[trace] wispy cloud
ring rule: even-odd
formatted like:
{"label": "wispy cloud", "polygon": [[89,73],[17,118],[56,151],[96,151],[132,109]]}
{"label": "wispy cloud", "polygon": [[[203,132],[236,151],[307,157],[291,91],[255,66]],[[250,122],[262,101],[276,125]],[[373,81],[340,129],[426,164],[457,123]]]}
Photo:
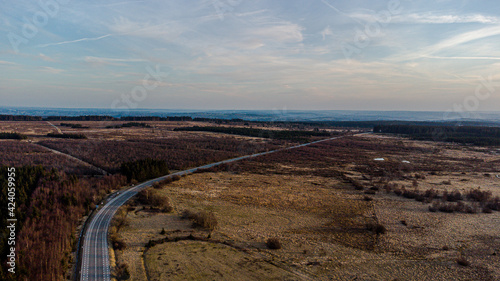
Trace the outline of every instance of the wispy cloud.
{"label": "wispy cloud", "polygon": [[472,56],[471,56],[422,56],[426,58],[436,59],[440,59],[459,60],[500,60],[500,57],[479,56],[476,57]]}
{"label": "wispy cloud", "polygon": [[123,65],[123,63],[127,63],[143,62],[147,61],[143,59],[123,58],[108,58],[100,57],[86,56],[83,60],[88,63],[90,63],[100,65]]}
{"label": "wispy cloud", "polygon": [[51,67],[43,67],[42,66],[41,71],[48,73],[54,74],[58,74],[63,72],[66,70],[60,69],[59,69]]}
{"label": "wispy cloud", "polygon": [[187,30],[187,26],[173,21],[164,22],[156,24],[149,22],[140,22],[131,20],[125,17],[120,17],[115,19],[113,24],[110,26],[110,30],[116,34],[150,38],[157,39],[169,39],[171,40],[178,36]]}
{"label": "wispy cloud", "polygon": [[112,34],[107,34],[102,36],[96,37],[88,37],[72,40],[59,42],[53,43],[43,44],[36,46],[42,48],[43,48],[51,46],[55,46],[60,45],[69,44],[87,41],[95,41],[103,39],[114,35]]}
{"label": "wispy cloud", "polygon": [[413,13],[411,14],[397,16],[393,19],[394,22],[405,23],[410,23],[433,24],[444,24],[467,23],[495,24],[500,24],[500,18],[491,16],[487,16],[479,14],[465,15],[445,15],[440,15],[429,13],[421,14]]}
{"label": "wispy cloud", "polygon": [[0,61],[0,64],[5,65],[17,65],[17,63],[6,61]]}
{"label": "wispy cloud", "polygon": [[324,41],[328,35],[329,36],[333,35],[333,33],[330,26],[327,26],[322,32],[321,30],[321,34]]}
{"label": "wispy cloud", "polygon": [[253,28],[249,31],[249,34],[258,38],[270,41],[277,41],[285,43],[298,43],[303,41],[303,36],[302,31],[304,28],[297,24],[289,23],[282,23],[278,24]]}
{"label": "wispy cloud", "polygon": [[132,4],[143,3],[147,1],[121,1],[123,2],[118,2],[114,3],[106,4],[95,5],[95,7],[106,7],[117,6],[129,4]]}
{"label": "wispy cloud", "polygon": [[[500,25],[496,25],[496,26],[478,29],[473,31],[469,31],[449,38],[441,41],[435,44],[414,52],[392,56],[391,59],[402,61],[416,59],[424,57],[430,57],[434,54],[440,51],[446,50],[469,42],[498,35],[500,35]],[[469,56],[463,56],[464,58]]]}
{"label": "wispy cloud", "polygon": [[39,56],[39,58],[45,61],[52,62],[56,62],[56,60],[44,54],[40,53]]}

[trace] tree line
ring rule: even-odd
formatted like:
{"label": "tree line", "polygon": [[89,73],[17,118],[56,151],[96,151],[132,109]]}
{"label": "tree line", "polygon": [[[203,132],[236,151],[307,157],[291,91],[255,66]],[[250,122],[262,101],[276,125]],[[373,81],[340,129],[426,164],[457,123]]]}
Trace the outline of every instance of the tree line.
{"label": "tree line", "polygon": [[135,161],[127,162],[123,163],[120,168],[120,173],[126,176],[128,181],[134,180],[140,182],[159,177],[165,175],[169,174],[169,170],[166,162],[161,160],[157,160],[149,158]]}
{"label": "tree line", "polygon": [[422,140],[452,142],[464,144],[470,144],[482,146],[500,146],[500,127],[472,126],[430,126],[408,125],[379,125],[374,127],[373,132],[378,133],[386,133],[406,135],[413,139]]}
{"label": "tree line", "polygon": [[147,128],[151,128],[151,126],[145,123],[131,122],[129,122],[124,124],[112,126],[108,126],[105,128],[125,128],[134,127]]}
{"label": "tree line", "polygon": [[0,132],[0,139],[19,139],[19,140],[23,139],[27,139],[27,136],[19,133],[13,132]]}
{"label": "tree line", "polygon": [[273,139],[285,140],[294,141],[308,141],[308,138],[313,137],[328,137],[332,135],[332,133],[324,131],[309,131],[287,130],[268,130],[251,128],[235,127],[213,127],[209,126],[205,127],[196,126],[192,127],[183,127],[175,128],[174,131],[196,131],[213,132],[254,137],[268,138]]}
{"label": "tree line", "polygon": [[57,133],[49,133],[48,132],[47,137],[55,138],[72,139],[87,139],[87,137],[83,134],[65,133],[61,134]]}
{"label": "tree line", "polygon": [[65,123],[60,123],[60,126],[63,126],[72,128],[85,129],[89,128],[88,126],[84,126],[81,124]]}

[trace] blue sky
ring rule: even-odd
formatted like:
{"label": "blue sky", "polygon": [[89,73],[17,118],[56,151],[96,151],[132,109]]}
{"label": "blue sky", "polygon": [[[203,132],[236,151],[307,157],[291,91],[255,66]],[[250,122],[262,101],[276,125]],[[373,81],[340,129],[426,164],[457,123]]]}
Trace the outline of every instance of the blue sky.
{"label": "blue sky", "polygon": [[[353,0],[349,1],[329,0],[255,0],[84,1],[66,0],[16,1],[0,0],[0,105],[7,106],[154,108],[179,109],[281,109],[448,110],[465,105],[476,110],[493,111],[500,107],[500,1],[434,0]],[[484,80],[493,82],[482,88],[484,93],[480,99],[474,97],[477,88],[485,84]]]}

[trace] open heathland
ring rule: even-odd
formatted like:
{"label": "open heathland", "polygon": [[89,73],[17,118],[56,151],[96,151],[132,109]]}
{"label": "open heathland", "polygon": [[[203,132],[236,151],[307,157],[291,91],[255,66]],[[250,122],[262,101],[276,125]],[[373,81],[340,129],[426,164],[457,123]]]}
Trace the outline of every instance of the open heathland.
{"label": "open heathland", "polygon": [[[285,151],[206,170],[155,189],[156,193],[168,198],[173,210],[169,213],[152,211],[147,205],[131,204],[127,217],[128,225],[119,231],[128,247],[117,252],[118,260],[129,265],[131,277],[135,280],[145,280],[146,276],[155,280],[196,280],[203,277],[221,280],[447,280],[497,280],[500,276],[500,241],[498,237],[500,212],[493,210],[484,213],[482,209],[500,195],[500,180],[494,172],[500,168],[500,156],[495,149],[418,141],[375,135],[365,135],[344,138],[297,149]],[[201,227],[189,219],[189,213],[211,212],[217,220],[217,227],[210,229]],[[460,204],[473,211],[431,211],[433,204]],[[430,190],[424,200],[416,200],[411,192],[424,195]]]}

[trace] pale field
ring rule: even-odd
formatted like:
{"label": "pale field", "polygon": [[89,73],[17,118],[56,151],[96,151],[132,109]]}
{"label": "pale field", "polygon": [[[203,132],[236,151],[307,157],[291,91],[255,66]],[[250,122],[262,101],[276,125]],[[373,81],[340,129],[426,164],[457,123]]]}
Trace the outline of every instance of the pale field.
{"label": "pale field", "polygon": [[[129,213],[130,225],[119,233],[127,240],[128,248],[117,256],[129,265],[133,280],[144,280],[147,272],[151,280],[500,280],[500,212],[472,214],[429,212],[428,205],[380,191],[371,197],[374,201],[364,201],[364,194],[339,179],[315,176],[299,176],[291,174],[262,174],[220,172],[190,175],[157,191],[170,198],[174,208],[173,214],[147,213],[143,211]],[[426,178],[418,181],[418,189],[455,190],[465,191],[480,186],[496,195],[500,194],[500,181],[493,172],[489,178],[482,172],[468,172],[453,169],[441,171],[435,175],[425,173]],[[439,155],[467,159],[480,159],[495,163],[500,157],[488,149],[421,142],[399,139],[400,144],[437,148]],[[179,219],[179,214],[185,209],[213,211],[220,224],[207,240],[208,232],[192,227],[189,222]],[[145,251],[147,241],[170,237],[185,237],[190,234],[207,241],[185,240],[161,243]],[[378,236],[364,229],[366,223],[379,222],[387,228],[386,233]],[[266,249],[265,241],[270,237],[278,237],[284,248],[277,250]],[[470,262],[470,266],[459,266],[455,260],[462,255]],[[395,158],[390,154],[367,152],[372,157]],[[344,169],[360,180],[362,175],[350,169],[352,165],[346,165]],[[422,155],[407,155],[408,162],[421,161]],[[413,182],[409,179],[393,181],[410,188]],[[370,136],[375,141],[395,140],[390,138]],[[283,166],[290,170],[302,170],[290,163]],[[163,227],[167,235],[159,234]],[[449,180],[451,185],[442,183]]]}
{"label": "pale field", "polygon": [[[110,140],[125,140],[133,138],[153,138],[157,139],[168,138],[176,138],[188,136],[194,136],[199,137],[205,135],[213,136],[222,134],[197,132],[175,132],[172,130],[179,127],[196,126],[213,126],[217,124],[202,122],[160,121],[134,121],[134,122],[148,124],[151,128],[132,127],[124,128],[105,128],[108,126],[116,126],[128,123],[130,121],[49,121],[54,125],[63,133],[81,133],[86,135],[89,139]],[[44,139],[51,139],[43,137],[49,133],[58,133],[58,130],[45,121],[0,121],[0,132],[17,132],[26,135],[36,141]],[[78,124],[89,128],[73,128],[64,126],[60,126],[61,123]],[[240,137],[247,139],[259,139],[255,138]]]}

